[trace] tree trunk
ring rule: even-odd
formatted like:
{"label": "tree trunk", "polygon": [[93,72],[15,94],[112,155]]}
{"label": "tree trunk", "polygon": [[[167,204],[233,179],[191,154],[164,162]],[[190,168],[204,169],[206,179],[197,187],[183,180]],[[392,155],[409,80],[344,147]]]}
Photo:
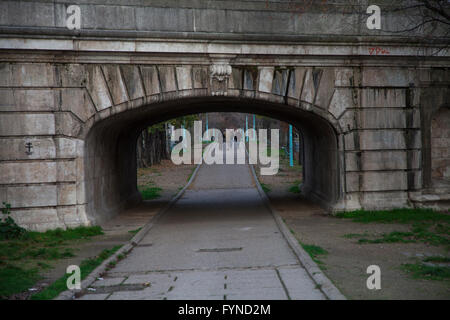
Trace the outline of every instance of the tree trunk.
{"label": "tree trunk", "polygon": [[143,168],[151,166],[155,164],[159,164],[162,159],[168,159],[168,155],[169,157],[167,142],[166,133],[165,129],[161,130],[151,130],[147,129],[143,130],[137,141],[137,164],[138,168]]}

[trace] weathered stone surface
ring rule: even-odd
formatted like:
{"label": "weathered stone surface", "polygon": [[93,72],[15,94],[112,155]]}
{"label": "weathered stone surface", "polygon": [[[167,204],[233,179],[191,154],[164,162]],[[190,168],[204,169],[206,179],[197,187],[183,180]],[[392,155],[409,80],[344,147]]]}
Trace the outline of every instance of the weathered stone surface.
{"label": "weathered stone surface", "polygon": [[24,114],[16,114],[6,113],[0,115],[0,135],[3,136],[26,135],[52,135],[56,133],[55,126],[55,118],[54,114],[49,113],[41,114],[34,113]]}
{"label": "weathered stone surface", "polygon": [[361,103],[363,108],[381,107],[382,108],[404,108],[406,105],[406,90],[402,89],[382,88],[375,88],[371,89],[361,89]]}
{"label": "weathered stone surface", "polygon": [[85,122],[96,113],[95,107],[93,105],[88,93],[85,89],[79,88],[67,88],[61,90],[61,110],[66,111],[70,111],[76,115],[81,121]]}
{"label": "weathered stone surface", "polygon": [[322,73],[315,103],[318,106],[324,108],[322,109],[327,109],[330,104],[335,88],[335,72],[334,68],[325,68]]}
{"label": "weathered stone surface", "polygon": [[399,190],[407,190],[407,177],[406,172],[402,171],[375,172],[365,172],[361,173],[362,177],[362,191],[376,191]]}
{"label": "weathered stone surface", "polygon": [[357,124],[356,117],[357,111],[353,110],[349,110],[347,109],[341,116],[340,114],[339,120],[338,120],[343,132],[346,133],[357,128]]}
{"label": "weathered stone surface", "polygon": [[354,107],[353,93],[351,89],[336,89],[332,97],[329,107],[329,111],[335,118],[339,118],[348,108],[350,108]]}
{"label": "weathered stone surface", "polygon": [[95,22],[96,28],[101,29],[121,29],[128,30],[135,29],[135,12],[133,7],[123,6],[112,6],[94,6],[96,20],[95,18]]}
{"label": "weathered stone surface", "polygon": [[57,173],[57,181],[64,182],[72,182],[77,180],[77,176],[76,163],[75,161],[58,161],[57,163],[56,161]]}
{"label": "weathered stone surface", "polygon": [[[56,151],[54,141],[52,138],[0,138],[0,150],[3,150],[0,154],[0,160],[9,160],[32,159],[53,159],[56,155]],[[33,149],[31,154],[26,154],[27,149],[25,144],[29,142],[33,145]]]}
{"label": "weathered stone surface", "polygon": [[140,75],[139,71],[138,66],[129,65],[125,65],[120,67],[121,68],[126,87],[127,87],[128,93],[130,99],[137,99],[144,96],[145,94]]}
{"label": "weathered stone surface", "polygon": [[[359,171],[358,162],[362,163],[361,164],[361,170],[365,171],[384,170],[404,170],[408,169],[407,155],[407,151],[366,151],[362,152],[360,157],[358,157],[358,154],[352,152],[346,154],[346,171]],[[412,168],[418,168],[418,159],[412,161],[413,163]],[[415,154],[418,152],[416,150]]]}
{"label": "weathered stone surface", "polygon": [[138,30],[150,30],[173,31],[188,28],[192,31],[193,21],[193,10],[189,9],[162,8],[154,7],[152,8],[146,7],[142,7],[136,10],[136,22]]}
{"label": "weathered stone surface", "polygon": [[18,89],[0,89],[0,111],[54,111],[58,108],[55,103],[55,91],[43,89],[44,90],[28,89],[30,90]]}
{"label": "weathered stone surface", "polygon": [[361,194],[360,202],[362,207],[367,210],[377,210],[397,208],[402,208],[409,207],[408,198],[407,192],[401,191],[391,191],[389,192],[365,192]]}
{"label": "weathered stone surface", "polygon": [[57,208],[57,212],[59,219],[63,222],[66,227],[71,227],[71,228],[79,226],[88,226],[89,224],[87,220],[85,219],[84,215],[80,214],[78,210],[78,206],[62,206],[64,207],[59,207]]}
{"label": "weathered stone surface", "polygon": [[276,68],[274,72],[274,75],[272,84],[272,88],[271,92],[276,95],[283,96],[285,96],[287,92],[288,83],[289,77],[289,70],[285,68]]}
{"label": "weathered stone surface", "polygon": [[[439,173],[438,179],[446,179],[450,149],[446,117],[440,114],[432,127],[432,147],[424,138],[428,129],[422,125],[431,121],[436,110],[448,100],[446,90],[438,83],[429,91],[424,83],[404,86],[405,81],[421,77],[428,81],[446,81],[446,72],[424,75],[403,67],[398,75],[393,75],[399,68],[351,68],[328,64],[314,68],[297,57],[290,65],[288,56],[282,56],[274,63],[255,53],[250,57],[244,54],[210,57],[212,65],[208,65],[201,59],[190,65],[187,61],[196,57],[185,57],[177,61],[174,55],[159,57],[153,55],[129,56],[140,61],[128,61],[128,55],[120,54],[120,64],[113,64],[107,54],[100,57],[108,62],[94,62],[77,57],[83,64],[65,63],[65,56],[56,64],[0,63],[0,151],[0,173],[0,200],[12,202],[14,211],[19,208],[56,207],[58,221],[51,218],[42,226],[72,226],[99,222],[121,209],[132,199],[136,200],[133,149],[135,129],[144,124],[144,119],[159,120],[158,107],[169,115],[174,104],[176,112],[183,111],[182,99],[195,95],[193,107],[202,103],[198,97],[204,95],[213,107],[240,106],[243,112],[268,112],[288,120],[301,128],[304,141],[305,193],[335,209],[344,210],[366,208],[396,207],[406,203],[403,191],[422,190],[425,169],[423,150],[429,150],[432,157],[429,161]],[[222,65],[225,58],[232,66],[231,73],[219,90],[214,90],[210,72],[213,66]],[[164,50],[164,43],[151,40],[141,45]],[[232,48],[220,43],[198,44],[208,50],[213,47]],[[135,43],[107,44],[120,50]],[[211,94],[217,91],[228,93],[227,97],[216,97]],[[32,142],[32,154],[26,154],[26,142]],[[179,50],[189,50],[189,44],[179,42]],[[391,192],[400,196],[397,200],[386,195]],[[153,108],[143,107],[153,103],[163,103]],[[360,69],[364,71],[362,87],[360,80]],[[159,59],[167,59],[165,64],[158,64]],[[26,209],[33,214],[41,209]],[[304,102],[297,111],[299,98]],[[30,219],[28,226],[37,227]],[[80,48],[87,44],[80,40]],[[91,52],[88,56],[92,58],[97,56]]]}
{"label": "weathered stone surface", "polygon": [[405,111],[400,109],[372,109],[368,110],[362,110],[358,113],[359,117],[359,122],[362,128],[371,129],[402,129],[406,127],[406,118]]}
{"label": "weathered stone surface", "polygon": [[163,66],[165,67],[159,67],[159,73],[161,84],[162,93],[163,92],[165,92],[176,91],[177,89],[176,85],[174,68],[171,66],[167,66],[169,67]]}
{"label": "weathered stone surface", "polygon": [[128,100],[127,92],[121,76],[119,66],[117,65],[106,65],[102,67],[105,76],[106,82],[109,88],[114,104],[119,104],[124,102]]}
{"label": "weathered stone surface", "polygon": [[57,189],[58,195],[58,205],[73,205],[77,204],[76,188],[76,184],[59,184]]}
{"label": "weathered stone surface", "polygon": [[55,138],[56,152],[58,158],[75,158],[77,155],[77,140],[68,138]]}
{"label": "weathered stone surface", "polygon": [[16,163],[12,162],[0,162],[0,171],[1,183],[5,184],[36,183],[57,182],[56,167],[56,162],[20,162]]}
{"label": "weathered stone surface", "polygon": [[176,73],[178,85],[178,90],[187,90],[192,89],[192,82],[191,67],[187,66],[182,66],[184,67],[176,67]]}
{"label": "weathered stone surface", "polygon": [[23,26],[27,25],[48,27],[53,26],[54,20],[53,4],[51,3],[12,1],[2,1],[0,4],[0,12],[3,12],[0,16],[0,25]]}
{"label": "weathered stone surface", "polygon": [[208,86],[208,79],[209,81],[208,75],[208,71],[206,67],[193,67],[193,72],[192,70],[193,75],[193,79],[194,89],[206,89]]}
{"label": "weathered stone surface", "polygon": [[405,149],[406,147],[405,135],[404,132],[397,130],[376,131],[372,130],[367,130],[359,132],[360,138],[360,142],[361,150],[369,150],[392,149]]}
{"label": "weathered stone surface", "polygon": [[141,66],[141,72],[145,90],[146,94],[146,95],[150,95],[157,94],[161,92],[158,74],[158,70],[157,70],[156,66]]}
{"label": "weathered stone surface", "polygon": [[346,174],[346,186],[348,192],[362,191],[363,192],[376,191],[399,190],[407,190],[407,177],[406,172],[402,171],[367,171],[365,172],[351,172]]}
{"label": "weathered stone surface", "polygon": [[431,165],[432,169],[431,176],[435,179],[450,181],[450,109],[441,108],[435,115],[431,124]]}
{"label": "weathered stone surface", "polygon": [[20,210],[13,210],[11,214],[13,218],[19,225],[24,226],[29,230],[42,232],[50,229],[63,228],[67,227],[58,218],[57,210],[53,208],[32,208],[34,209]]}
{"label": "weathered stone surface", "polygon": [[355,192],[359,191],[360,186],[359,188],[360,183],[359,180],[360,180],[359,173],[356,173],[352,172],[350,173],[346,173],[346,191],[349,192]]}
{"label": "weathered stone surface", "polygon": [[81,64],[63,64],[65,65],[58,66],[57,69],[60,79],[62,87],[85,87],[87,83],[88,76],[86,66]]}
{"label": "weathered stone surface", "polygon": [[319,89],[319,86],[323,70],[314,68],[310,69],[309,67],[305,76],[305,79],[301,96],[301,100],[311,104],[314,104],[316,97],[317,90]]}
{"label": "weathered stone surface", "polygon": [[410,83],[414,82],[413,76],[408,69],[376,68],[364,68],[362,72],[362,85],[370,87],[409,87]]}
{"label": "weathered stone surface", "polygon": [[80,133],[82,129],[82,122],[78,119],[70,112],[56,112],[55,115],[55,130],[56,134],[59,134],[67,136],[77,137]]}
{"label": "weathered stone surface", "polygon": [[306,71],[306,69],[302,68],[295,68],[295,69],[291,71],[291,74],[289,83],[288,96],[292,98],[299,99],[302,90],[304,78]]}
{"label": "weathered stone surface", "polygon": [[243,69],[234,67],[232,69],[232,74],[230,78],[230,80],[229,87],[235,89],[242,89],[243,87]]}
{"label": "weathered stone surface", "polygon": [[246,90],[255,90],[257,86],[256,86],[258,75],[257,70],[253,69],[249,69],[247,68],[243,70],[243,76],[244,74],[243,81],[243,89]]}
{"label": "weathered stone surface", "polygon": [[272,83],[274,76],[274,68],[268,67],[264,67],[259,70],[259,85],[258,89],[260,92],[264,92],[269,93],[272,91]]}
{"label": "weathered stone surface", "polygon": [[338,87],[347,87],[354,86],[355,84],[355,79],[354,70],[349,68],[336,68],[335,71],[335,86]]}
{"label": "weathered stone surface", "polygon": [[6,192],[7,192],[6,201],[10,203],[13,208],[36,207],[42,206],[44,207],[57,205],[57,185],[31,185],[29,186],[8,186]]}
{"label": "weathered stone surface", "polygon": [[109,107],[112,105],[111,99],[109,95],[108,89],[100,66],[94,66],[90,66],[86,67],[88,73],[87,88],[92,98],[96,108],[99,111]]}
{"label": "weathered stone surface", "polygon": [[22,63],[18,64],[11,64],[10,70],[10,74],[9,74],[11,78],[9,82],[10,86],[25,87],[50,87],[56,85],[54,78],[54,73],[53,68],[50,64],[30,63]]}

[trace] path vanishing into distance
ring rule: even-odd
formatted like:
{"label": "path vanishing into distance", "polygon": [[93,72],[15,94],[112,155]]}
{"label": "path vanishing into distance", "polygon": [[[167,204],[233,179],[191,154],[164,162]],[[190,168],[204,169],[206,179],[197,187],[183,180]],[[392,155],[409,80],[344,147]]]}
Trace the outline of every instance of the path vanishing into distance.
{"label": "path vanishing into distance", "polygon": [[206,299],[230,300],[235,299],[326,299],[300,263],[280,231],[271,213],[264,203],[255,185],[250,167],[246,165],[208,165],[202,164],[193,182],[180,199],[162,216],[133,250],[101,279],[93,283],[94,291],[90,291],[79,299],[106,299],[110,300],[137,299],[183,299],[187,300]]}

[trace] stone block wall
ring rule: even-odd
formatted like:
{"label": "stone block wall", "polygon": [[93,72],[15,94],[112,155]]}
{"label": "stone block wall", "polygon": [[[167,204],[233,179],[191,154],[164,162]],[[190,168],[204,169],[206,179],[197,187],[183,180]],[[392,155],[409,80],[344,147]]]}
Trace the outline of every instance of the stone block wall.
{"label": "stone block wall", "polygon": [[[38,230],[94,224],[107,220],[128,205],[139,200],[136,185],[134,146],[139,130],[146,125],[185,113],[230,110],[266,114],[294,124],[303,132],[305,151],[304,193],[319,201],[331,210],[378,209],[410,206],[409,193],[423,190],[423,151],[427,146],[423,146],[423,85],[418,71],[410,68],[388,67],[309,66],[299,64],[292,66],[253,63],[221,62],[225,67],[213,67],[214,61],[195,64],[185,63],[181,58],[178,63],[65,63],[9,61],[0,63],[0,201],[11,203],[15,220],[27,228]],[[433,176],[448,178],[448,108],[433,119],[431,138]],[[439,81],[449,81],[447,72]]]}
{"label": "stone block wall", "polygon": [[432,171],[431,173],[432,179],[438,180],[438,183],[446,183],[450,185],[450,107],[441,107],[435,114],[431,123],[431,160]]}

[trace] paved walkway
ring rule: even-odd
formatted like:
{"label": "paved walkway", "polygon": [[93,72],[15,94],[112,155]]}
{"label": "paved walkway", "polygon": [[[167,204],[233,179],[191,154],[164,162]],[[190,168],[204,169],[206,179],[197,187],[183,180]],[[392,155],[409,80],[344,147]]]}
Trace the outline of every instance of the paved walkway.
{"label": "paved walkway", "polygon": [[276,223],[262,201],[253,181],[250,169],[247,165],[202,165],[193,184],[169,211],[156,224],[133,251],[113,268],[104,279],[93,284],[96,289],[80,299],[227,299],[324,299],[323,294],[317,288],[298,261],[277,227]]}

